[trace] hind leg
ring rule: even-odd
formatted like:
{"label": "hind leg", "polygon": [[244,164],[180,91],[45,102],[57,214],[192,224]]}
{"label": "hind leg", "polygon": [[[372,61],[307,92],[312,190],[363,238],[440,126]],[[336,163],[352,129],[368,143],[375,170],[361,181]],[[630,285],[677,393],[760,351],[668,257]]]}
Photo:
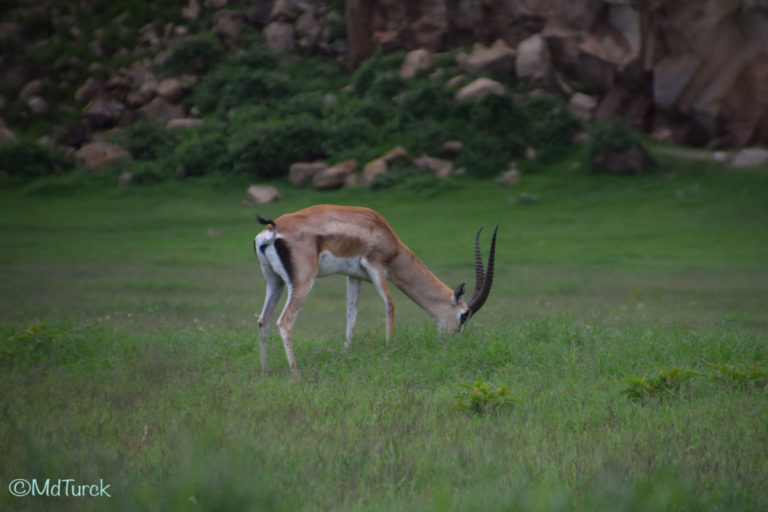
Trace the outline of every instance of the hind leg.
{"label": "hind leg", "polygon": [[277,322],[284,347],[285,352],[291,371],[295,374],[299,373],[292,344],[292,329],[297,316],[307,297],[313,285],[313,281],[309,280],[300,285],[293,287],[289,287],[288,297],[284,308]]}
{"label": "hind leg", "polygon": [[268,372],[267,355],[267,339],[271,324],[271,320],[276,306],[281,296],[285,286],[279,276],[270,269],[262,267],[267,285],[264,305],[258,321],[260,345],[261,372],[264,377]]}

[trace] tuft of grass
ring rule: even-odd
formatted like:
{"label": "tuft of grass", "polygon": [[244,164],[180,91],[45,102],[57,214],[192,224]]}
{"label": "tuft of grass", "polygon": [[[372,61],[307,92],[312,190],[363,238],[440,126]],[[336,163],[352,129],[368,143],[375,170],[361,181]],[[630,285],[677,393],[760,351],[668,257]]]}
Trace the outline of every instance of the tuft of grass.
{"label": "tuft of grass", "polygon": [[768,367],[764,361],[757,361],[749,363],[740,359],[737,364],[721,363],[710,362],[709,365],[713,371],[711,378],[716,381],[742,389],[768,389]]}
{"label": "tuft of grass", "polygon": [[674,367],[664,370],[659,370],[649,376],[648,372],[641,377],[626,377],[620,381],[629,385],[621,392],[628,398],[634,400],[643,400],[651,398],[660,398],[671,392],[679,389],[681,384],[690,379],[701,375],[699,372],[679,367]]}
{"label": "tuft of grass", "polygon": [[510,409],[520,400],[511,395],[509,389],[505,386],[493,386],[482,381],[477,381],[472,384],[464,383],[459,383],[459,385],[467,390],[455,396],[457,408],[479,416],[489,413],[493,413],[497,414]]}

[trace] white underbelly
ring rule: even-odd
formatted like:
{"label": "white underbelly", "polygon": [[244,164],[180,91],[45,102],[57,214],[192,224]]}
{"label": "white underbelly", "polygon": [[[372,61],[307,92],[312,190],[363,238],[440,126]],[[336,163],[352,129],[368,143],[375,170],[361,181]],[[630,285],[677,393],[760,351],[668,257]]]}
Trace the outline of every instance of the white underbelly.
{"label": "white underbelly", "polygon": [[361,264],[361,256],[351,257],[338,257],[327,251],[322,251],[319,256],[318,277],[326,276],[336,274],[348,275],[363,280],[370,281],[370,277],[368,273]]}

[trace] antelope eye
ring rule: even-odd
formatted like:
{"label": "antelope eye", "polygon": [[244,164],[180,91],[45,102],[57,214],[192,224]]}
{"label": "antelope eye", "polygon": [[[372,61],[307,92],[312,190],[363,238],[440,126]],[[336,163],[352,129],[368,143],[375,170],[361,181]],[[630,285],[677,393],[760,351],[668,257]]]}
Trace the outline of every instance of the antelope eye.
{"label": "antelope eye", "polygon": [[464,311],[460,316],[460,325],[463,325],[466,321],[467,320],[469,315],[469,311]]}

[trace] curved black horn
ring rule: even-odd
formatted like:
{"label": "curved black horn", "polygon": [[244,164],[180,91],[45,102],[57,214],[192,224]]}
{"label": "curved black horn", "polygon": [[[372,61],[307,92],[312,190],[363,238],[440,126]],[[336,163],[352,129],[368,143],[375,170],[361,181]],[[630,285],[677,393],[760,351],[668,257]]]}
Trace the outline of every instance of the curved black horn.
{"label": "curved black horn", "polygon": [[495,253],[495,245],[498,226],[497,222],[492,237],[487,267],[484,273],[482,271],[482,261],[479,257],[479,247],[477,237],[475,246],[476,266],[476,276],[483,274],[482,284],[478,281],[472,297],[467,305],[474,315],[483,305],[487,299],[492,285],[494,271]]}
{"label": "curved black horn", "polygon": [[479,245],[479,237],[483,229],[482,226],[476,234],[474,248],[475,272],[475,285],[470,302],[474,300],[482,286],[485,279],[484,267],[483,264],[482,257]]}

